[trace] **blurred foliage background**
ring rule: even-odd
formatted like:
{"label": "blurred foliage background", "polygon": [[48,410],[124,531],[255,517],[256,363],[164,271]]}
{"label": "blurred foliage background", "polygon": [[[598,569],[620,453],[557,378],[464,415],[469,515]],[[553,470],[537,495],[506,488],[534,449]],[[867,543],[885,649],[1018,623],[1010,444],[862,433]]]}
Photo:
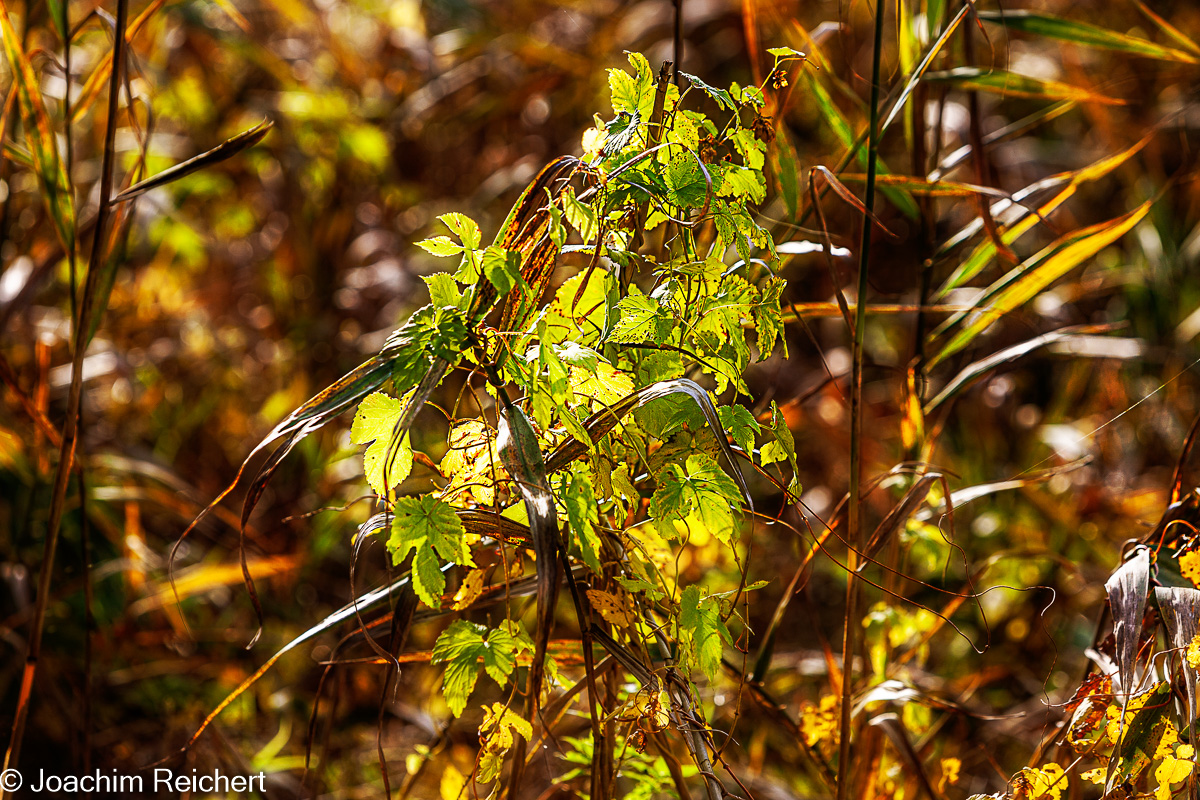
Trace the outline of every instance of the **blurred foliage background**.
{"label": "blurred foliage background", "polygon": [[[281,468],[248,532],[268,624],[262,645],[243,651],[256,625],[237,568],[235,510],[209,522],[184,544],[178,581],[187,627],[166,580],[166,553],[185,526],[231,479],[250,449],[280,417],[369,355],[427,295],[418,276],[443,268],[411,243],[435,232],[435,216],[454,209],[475,217],[490,237],[519,190],[553,156],[579,151],[582,131],[608,116],[606,71],[640,50],[655,64],[674,55],[675,4],[664,0],[561,2],[438,0],[133,0],[129,34],[131,63],[116,144],[119,180],[155,173],[268,118],[275,126],[263,141],[228,161],[146,194],[137,202],[98,334],[86,351],[80,460],[86,476],[86,517],[73,486],[65,517],[22,767],[133,769],[172,754],[225,694],[282,644],[384,577],[382,549],[364,558],[350,587],[351,534],[369,513],[357,450],[343,424],[311,436]],[[1149,141],[1104,177],[1088,183],[1018,250],[1025,256],[1060,233],[1110,219],[1154,197],[1152,212],[1128,234],[933,372],[934,390],[970,361],[1063,325],[1115,323],[1115,335],[1046,348],[988,374],[946,409],[929,459],[955,489],[1008,480],[1014,485],[957,509],[952,520],[911,521],[897,539],[906,573],[963,591],[990,589],[975,606],[880,572],[877,581],[952,618],[961,632],[933,625],[927,612],[872,591],[866,637],[888,637],[886,673],[969,708],[975,716],[910,704],[903,709],[924,760],[961,759],[961,775],[946,796],[1001,790],[1012,772],[1042,756],[1082,675],[1108,577],[1126,540],[1144,536],[1162,514],[1176,457],[1198,406],[1200,208],[1194,179],[1199,66],[1041,39],[971,19],[975,63],[1074,85],[1096,95],[989,146],[982,179],[969,161],[947,177],[1011,192]],[[268,773],[271,793],[374,797],[382,791],[375,741],[380,706],[392,789],[433,798],[447,763],[468,774],[478,745],[471,725],[450,726],[434,668],[410,663],[396,691],[381,698],[383,667],[351,664],[330,672],[305,777],[306,728],[334,636],[293,652],[229,710],[180,763]],[[9,150],[0,169],[0,334],[10,377],[0,398],[0,729],[8,731],[17,699],[44,538],[56,447],[28,415],[28,402],[60,427],[70,380],[70,275],[32,170]],[[788,352],[751,369],[755,413],[777,400],[795,437],[804,505],[781,509],[790,526],[753,525],[748,579],[770,581],[753,602],[751,626],[763,630],[809,548],[807,530],[830,520],[848,482],[848,335],[831,299],[852,277],[853,261],[784,255],[787,297],[799,313],[787,327]],[[872,8],[865,3],[682,0],[682,69],[717,85],[761,79],[767,46],[788,45],[814,56],[779,96],[775,138],[794,150],[800,169],[837,164],[847,150],[812,87],[820,84],[856,132],[864,128]],[[913,457],[903,439],[905,368],[915,356],[923,263],[936,288],[958,263],[934,249],[979,214],[973,197],[930,199],[923,224],[885,200],[870,272],[871,302],[902,307],[871,316],[866,333],[865,475],[880,476]],[[830,539],[830,555],[814,558],[785,611],[766,688],[799,719],[830,690],[844,622],[844,548]],[[731,683],[708,686],[714,728],[733,731],[726,756],[756,797],[822,797],[793,738]],[[79,102],[112,48],[112,9],[79,0],[72,4],[73,174],[80,228],[95,216],[106,113],[103,101]],[[63,46],[40,2],[6,3],[62,138]],[[954,84],[926,81],[920,97],[941,158],[970,143],[970,110]],[[1025,6],[1177,46],[1135,3],[1048,2]],[[935,3],[889,4],[884,89],[898,85]],[[775,159],[774,187],[759,217],[780,242],[814,238],[815,218],[790,210]],[[980,92],[980,117],[986,134],[1043,111],[1055,98]],[[880,153],[896,173],[912,174],[912,116],[886,136]],[[835,245],[855,248],[860,217],[848,204],[827,201],[824,214]],[[1200,7],[1181,0],[1150,5],[1182,34],[1200,34]],[[887,479],[867,497],[869,525],[885,516],[904,487]],[[723,568],[695,549],[680,564],[685,575]],[[445,428],[413,431],[417,450],[444,447]],[[416,628],[409,649],[428,650],[441,626]],[[763,481],[758,502],[773,515],[784,497]],[[1086,456],[1088,464],[1038,481],[1020,480]],[[967,63],[956,38],[938,69]],[[6,142],[20,128],[9,105]],[[945,300],[970,305],[969,289]]]}

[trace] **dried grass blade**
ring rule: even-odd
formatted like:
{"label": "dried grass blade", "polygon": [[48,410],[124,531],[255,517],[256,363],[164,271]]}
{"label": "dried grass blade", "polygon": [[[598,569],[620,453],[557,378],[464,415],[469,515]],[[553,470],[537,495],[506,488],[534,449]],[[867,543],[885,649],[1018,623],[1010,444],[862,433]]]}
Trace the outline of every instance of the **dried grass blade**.
{"label": "dried grass blade", "polygon": [[[1140,636],[1142,631],[1144,611],[1149,589],[1150,549],[1140,545],[1131,557],[1126,560],[1113,574],[1105,584],[1113,621],[1121,701],[1121,733],[1124,732],[1125,715],[1129,700],[1133,693],[1134,670]],[[1110,761],[1106,785],[1111,783],[1118,758]]]}
{"label": "dried grass blade", "polygon": [[[754,505],[745,477],[728,442],[716,411],[704,389],[689,379],[678,379],[666,381],[660,381],[635,391],[608,408],[595,413],[583,423],[593,443],[598,442],[619,423],[621,418],[630,411],[653,400],[673,394],[684,394],[690,397],[697,403],[716,436],[717,441],[728,461],[749,508],[753,514]],[[554,450],[546,460],[546,473],[551,475],[587,453],[586,445],[572,438]]]}
{"label": "dried grass blade", "polygon": [[837,195],[867,218],[884,233],[893,238],[900,238],[885,226],[872,211],[868,210],[865,204],[844,185],[833,172],[822,164],[812,168],[811,174],[823,176]]}
{"label": "dried grass blade", "polygon": [[221,162],[256,144],[264,138],[274,124],[271,120],[265,120],[255,126],[232,137],[206,152],[178,164],[135,184],[117,195],[112,202],[117,203],[129,200],[151,190],[175,181],[204,168]]}
{"label": "dried grass blade", "polygon": [[[384,601],[395,591],[406,588],[411,580],[411,574],[406,574],[396,580],[367,594],[344,606],[328,616],[319,623],[305,631],[278,650],[260,667],[220,702],[205,718],[181,750],[185,751],[190,748],[218,716],[232,703],[259,680],[281,657],[301,644],[345,621],[352,619],[355,615]],[[453,563],[442,566],[443,572],[453,568]]]}

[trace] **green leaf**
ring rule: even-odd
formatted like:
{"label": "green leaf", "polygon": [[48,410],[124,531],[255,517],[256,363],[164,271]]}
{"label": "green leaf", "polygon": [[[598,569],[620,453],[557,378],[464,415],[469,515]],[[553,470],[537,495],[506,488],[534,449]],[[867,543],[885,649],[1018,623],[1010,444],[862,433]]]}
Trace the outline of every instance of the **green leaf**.
{"label": "green leaf", "polygon": [[670,332],[672,320],[666,316],[657,301],[645,295],[634,287],[629,294],[618,302],[617,307],[619,317],[608,337],[609,343],[640,343],[649,341],[659,343],[665,340]]}
{"label": "green leaf", "polygon": [[684,152],[672,158],[667,167],[665,177],[668,190],[667,201],[680,208],[701,208],[709,196],[709,179],[715,192],[720,184],[716,173],[710,173],[707,180],[700,161],[691,152]]}
{"label": "green leaf", "polygon": [[1195,64],[1200,62],[1195,55],[1171,48],[1161,46],[1147,40],[1085,23],[1027,10],[989,11],[976,11],[979,19],[1003,25],[1006,29],[1024,32],[1052,39],[1161,60]]}
{"label": "green leaf", "polygon": [[525,284],[520,272],[521,264],[521,256],[519,252],[507,250],[496,245],[488,246],[483,252],[482,265],[482,273],[495,287],[498,294],[502,296],[506,294],[516,287]]}
{"label": "green leaf", "polygon": [[740,405],[718,407],[718,412],[722,425],[745,454],[750,455],[754,452],[755,435],[761,431],[761,427],[748,409]]}
{"label": "green leaf", "polygon": [[422,276],[429,290],[431,304],[437,309],[448,306],[459,308],[462,295],[455,280],[451,274],[445,272]]}
{"label": "green leaf", "polygon": [[794,439],[786,420],[776,403],[772,400],[771,409],[771,429],[774,436],[774,441],[764,444],[760,450],[760,461],[764,467],[771,463],[782,462],[791,465],[793,476],[789,484],[788,491],[798,498],[801,488],[798,478],[797,458],[795,451]]}
{"label": "green leaf", "polygon": [[698,525],[720,541],[729,545],[735,527],[733,511],[740,506],[740,495],[732,479],[724,473],[711,457],[701,452],[688,456],[684,468],[677,464],[670,464],[658,475],[658,486],[651,499],[650,512],[661,534],[669,538],[679,538],[673,523],[680,522],[689,530]]}
{"label": "green leaf", "polygon": [[447,236],[436,236],[417,242],[417,245],[431,254],[438,257],[448,257],[462,253],[464,249],[461,245],[457,244]]}
{"label": "green leaf", "polygon": [[767,52],[778,59],[793,58],[806,58],[806,54],[789,47],[784,46],[778,47],[768,48]]}
{"label": "green leaf", "polygon": [[441,608],[440,597],[445,588],[445,578],[441,570],[441,559],[464,566],[475,566],[464,538],[465,532],[461,521],[450,505],[431,495],[405,497],[396,501],[391,535],[387,544],[395,565],[401,564],[409,552],[413,552],[413,585],[419,598],[431,608]]}
{"label": "green leaf", "polygon": [[780,299],[787,282],[784,278],[772,277],[766,281],[762,289],[759,301],[751,310],[758,336],[759,361],[770,357],[777,341],[783,344],[783,357],[787,357],[786,340],[783,336],[784,327]]}
{"label": "green leaf", "polygon": [[388,338],[380,354],[389,358],[393,368],[393,381],[398,390],[407,391],[416,386],[425,376],[434,358],[441,358],[453,365],[459,361],[464,351],[468,333],[462,312],[452,307],[435,308],[428,304],[412,314],[406,323]]}
{"label": "green leaf", "polygon": [[613,108],[614,112],[636,113],[641,120],[647,120],[652,116],[655,100],[655,78],[645,57],[638,53],[629,53],[628,57],[637,74],[633,76],[621,69],[609,69],[609,83]]}
{"label": "green leaf", "polygon": [[532,649],[527,635],[517,627],[503,627],[490,630],[485,626],[463,620],[453,622],[438,638],[432,651],[431,664],[446,663],[443,681],[443,694],[451,711],[456,717],[461,715],[480,675],[480,659],[487,674],[503,688],[515,667],[517,651]]}
{"label": "green leaf", "polygon": [[714,189],[719,196],[750,201],[754,203],[761,203],[765,198],[765,180],[761,171],[729,164],[720,175],[720,181],[714,181]]}
{"label": "green leaf", "polygon": [[466,249],[477,249],[481,241],[481,232],[479,227],[472,219],[458,212],[449,212],[438,217],[448,228],[458,236]]}
{"label": "green leaf", "polygon": [[399,420],[411,394],[403,399],[396,399],[380,391],[366,396],[358,407],[351,428],[351,440],[355,445],[373,442],[364,453],[364,470],[368,483],[377,494],[387,496],[392,488],[408,478],[413,462],[413,454],[407,434],[395,449],[390,464],[384,465],[395,424]]}
{"label": "green leaf", "polygon": [[714,99],[719,107],[731,111],[737,111],[737,105],[731,96],[728,91],[716,88],[710,85],[698,77],[681,71],[679,74],[690,82],[695,87],[700,89]]}
{"label": "green leaf", "polygon": [[721,618],[720,606],[715,597],[701,597],[699,588],[694,584],[685,588],[680,599],[679,627],[685,651],[689,654],[691,663],[700,667],[710,680],[714,680],[720,670],[723,647],[724,643],[732,644],[732,639],[728,630]]}
{"label": "green leaf", "polygon": [[599,519],[597,502],[587,468],[577,463],[569,474],[563,476],[563,488],[561,496],[566,509],[570,530],[575,538],[584,561],[595,574],[601,574],[601,567],[599,559],[600,549],[600,541],[596,528]]}

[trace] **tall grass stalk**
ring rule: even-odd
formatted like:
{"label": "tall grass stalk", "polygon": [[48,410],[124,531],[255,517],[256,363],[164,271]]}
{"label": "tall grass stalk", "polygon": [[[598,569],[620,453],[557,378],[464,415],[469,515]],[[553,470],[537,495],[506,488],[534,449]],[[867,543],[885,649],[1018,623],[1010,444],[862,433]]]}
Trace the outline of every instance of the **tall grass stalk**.
{"label": "tall grass stalk", "polygon": [[863,219],[859,259],[852,358],[850,455],[848,540],[851,546],[847,556],[848,571],[842,667],[837,800],[844,800],[848,797],[853,773],[849,766],[852,735],[850,707],[853,688],[853,664],[857,641],[859,588],[855,577],[862,545],[861,494],[862,448],[862,371],[868,270],[872,229],[869,215],[874,213],[875,190],[879,140],[878,117],[884,8],[884,3],[876,4],[873,49],[873,61],[870,91],[867,180],[864,200],[867,212]]}

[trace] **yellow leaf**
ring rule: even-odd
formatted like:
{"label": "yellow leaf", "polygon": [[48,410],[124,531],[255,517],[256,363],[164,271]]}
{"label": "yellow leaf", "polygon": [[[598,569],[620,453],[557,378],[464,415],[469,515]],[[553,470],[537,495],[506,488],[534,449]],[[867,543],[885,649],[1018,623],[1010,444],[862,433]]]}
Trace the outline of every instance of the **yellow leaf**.
{"label": "yellow leaf", "polygon": [[452,764],[447,766],[443,774],[440,784],[440,792],[441,800],[456,800],[463,796],[466,780],[462,773]]}
{"label": "yellow leaf", "polygon": [[1189,666],[1194,669],[1200,668],[1200,633],[1188,644],[1186,651],[1186,659]]}
{"label": "yellow leaf", "polygon": [[636,615],[627,597],[620,597],[600,590],[588,589],[587,595],[592,607],[608,622],[619,627],[628,627],[634,624]]}
{"label": "yellow leaf", "polygon": [[961,760],[957,758],[949,757],[940,759],[941,777],[938,784],[938,794],[944,794],[947,784],[955,784],[959,781],[961,766]]}
{"label": "yellow leaf", "polygon": [[1041,768],[1025,768],[1013,778],[1013,800],[1033,800],[1037,798],[1047,798],[1051,800],[1060,800],[1064,789],[1068,788],[1068,779],[1062,766],[1055,763],[1050,763]]}
{"label": "yellow leaf", "polygon": [[615,369],[608,363],[601,361],[591,370],[575,367],[571,368],[569,381],[571,390],[575,393],[610,406],[633,392],[633,381],[628,375]]}
{"label": "yellow leaf", "polygon": [[1192,551],[1184,554],[1179,557],[1178,561],[1182,577],[1188,580],[1195,586],[1200,587],[1200,551]]}
{"label": "yellow leaf", "polygon": [[482,592],[483,586],[484,571],[480,569],[473,569],[468,572],[453,598],[452,605],[453,610],[463,610],[467,608],[477,600]]}

